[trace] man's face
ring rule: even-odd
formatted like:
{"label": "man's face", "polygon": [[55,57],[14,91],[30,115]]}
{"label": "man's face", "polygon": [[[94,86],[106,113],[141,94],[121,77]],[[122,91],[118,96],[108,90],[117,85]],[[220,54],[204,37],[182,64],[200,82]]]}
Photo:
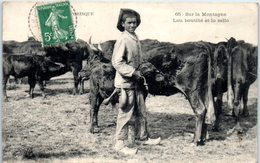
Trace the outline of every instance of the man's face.
{"label": "man's face", "polygon": [[125,21],[121,23],[123,24],[122,25],[125,29],[127,31],[130,33],[134,33],[134,32],[137,27],[137,21],[136,17],[127,17]]}

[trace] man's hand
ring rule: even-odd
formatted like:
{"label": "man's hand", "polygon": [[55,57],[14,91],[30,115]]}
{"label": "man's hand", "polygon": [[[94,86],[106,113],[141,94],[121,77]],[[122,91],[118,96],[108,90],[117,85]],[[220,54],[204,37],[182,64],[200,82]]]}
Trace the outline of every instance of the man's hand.
{"label": "man's hand", "polygon": [[132,73],[132,78],[136,81],[138,81],[142,79],[142,77],[140,71],[134,71],[133,75]]}
{"label": "man's hand", "polygon": [[143,85],[144,84],[144,80],[142,76],[141,75],[140,71],[134,71],[134,73],[132,75],[133,80],[137,82],[139,85]]}

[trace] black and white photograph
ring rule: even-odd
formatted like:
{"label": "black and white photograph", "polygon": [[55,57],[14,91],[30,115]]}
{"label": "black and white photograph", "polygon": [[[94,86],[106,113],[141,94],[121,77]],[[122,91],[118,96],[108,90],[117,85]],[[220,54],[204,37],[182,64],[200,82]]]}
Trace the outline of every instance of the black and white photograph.
{"label": "black and white photograph", "polygon": [[258,2],[151,2],[89,1],[57,0],[55,1],[3,1],[2,6],[2,145],[2,162],[7,163],[93,163],[145,162],[221,163],[225,162],[236,163],[254,163],[258,161],[258,110],[258,27],[259,15]]}

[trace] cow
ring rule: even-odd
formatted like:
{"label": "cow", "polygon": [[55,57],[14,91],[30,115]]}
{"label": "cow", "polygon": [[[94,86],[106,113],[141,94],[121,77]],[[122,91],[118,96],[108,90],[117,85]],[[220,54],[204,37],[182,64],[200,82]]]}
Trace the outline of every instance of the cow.
{"label": "cow", "polygon": [[[96,44],[91,44],[91,41],[88,42],[90,42],[90,46],[92,46],[93,52],[95,52],[90,55],[89,55],[88,59],[86,63],[79,73],[78,76],[79,78],[80,92],[78,93],[83,94],[84,90],[84,82],[89,79],[91,73],[91,69],[92,69],[94,65],[96,65],[101,62],[104,63],[110,63],[110,59],[106,58],[104,55],[102,48]],[[108,56],[107,54],[106,56]]]}
{"label": "cow", "polygon": [[[29,37],[27,41],[24,41],[20,42],[12,40],[10,41],[3,41],[3,53],[6,55],[10,54],[23,55],[38,55],[42,56],[46,55],[46,53],[42,47],[40,42],[35,40],[33,37]],[[24,78],[16,78],[14,79],[17,85],[18,84],[26,84],[28,83],[28,79],[26,77]]]}
{"label": "cow", "polygon": [[228,64],[228,60],[227,43],[225,42],[219,42],[221,43],[213,44],[212,45],[212,46],[214,50],[213,67],[213,74],[214,78],[212,80],[213,85],[212,86],[213,97],[216,99],[214,104],[216,117],[216,120],[214,124],[212,129],[215,131],[219,131],[220,130],[219,126],[220,120],[220,115],[222,114],[223,94],[224,93],[227,91],[227,74]]}
{"label": "cow", "polygon": [[[207,125],[205,120],[205,116],[210,119],[207,123],[213,123],[214,119],[214,113],[216,112],[217,121],[215,125],[218,129],[219,109],[214,110],[212,94],[218,98],[217,103],[220,108],[222,103],[222,98],[219,94],[225,91],[226,79],[222,79],[222,75],[217,74],[224,74],[226,69],[225,63],[227,62],[227,55],[225,49],[226,43],[222,43],[214,44],[206,42],[191,42],[180,44],[174,44],[167,42],[161,42],[154,40],[147,39],[141,41],[143,54],[144,59],[153,64],[158,70],[163,72],[165,79],[164,84],[160,83],[155,83],[149,87],[149,93],[156,95],[164,95],[168,96],[177,93],[183,93],[189,101],[196,117],[196,128],[194,138],[194,142],[198,145],[204,144],[207,129]],[[110,56],[114,41],[111,40],[106,43],[101,44],[100,46],[106,55],[104,56]],[[112,47],[107,47],[103,45],[109,45]],[[221,90],[217,88],[221,86]],[[205,113],[212,113],[210,115]],[[218,62],[214,61],[218,60]],[[221,68],[217,67],[221,66]]]}
{"label": "cow", "polygon": [[[217,99],[215,104],[216,114],[216,121],[213,127],[214,130],[219,131],[219,117],[222,112],[222,98],[223,94],[227,91],[228,97],[228,109],[231,111],[227,114],[236,116],[236,124],[232,131],[237,130],[239,133],[244,131],[243,130],[240,125],[239,121],[241,112],[245,117],[249,115],[247,107],[248,91],[251,84],[256,80],[257,76],[257,47],[243,41],[237,41],[231,37],[227,42],[223,42],[219,43],[219,47],[215,50],[214,57],[214,61],[215,67],[214,71],[216,71],[215,76],[216,77],[213,83],[213,94]],[[242,113],[239,108],[242,102],[243,98],[243,104]]]}
{"label": "cow", "polygon": [[[192,108],[195,115],[196,121],[196,125],[195,129],[194,140],[193,140],[196,145],[203,145],[205,142],[207,132],[207,128],[208,124],[212,124],[215,119],[215,112],[212,91],[212,79],[214,79],[212,70],[213,64],[213,55],[210,43],[202,42],[186,42],[188,43],[170,45],[167,43],[162,46],[161,51],[170,50],[162,53],[161,61],[156,63],[156,61],[159,56],[152,54],[155,57],[151,57],[148,61],[155,65],[158,70],[163,72],[165,76],[166,83],[160,94],[169,96],[179,92],[183,93],[188,100]],[[150,52],[155,53],[161,49],[157,47],[157,50]]]}
{"label": "cow", "polygon": [[41,42],[37,41],[32,37],[29,37],[27,41],[20,42],[12,40],[10,41],[3,41],[3,52],[7,54],[11,54],[22,55],[26,54],[27,55],[39,55],[43,56],[47,54],[46,53],[44,49],[42,47]]}
{"label": "cow", "polygon": [[[110,61],[111,57],[110,58],[111,49],[113,50],[114,45],[115,41],[109,42],[102,45],[108,45],[103,49],[100,45],[94,44],[93,45],[96,49],[95,54],[89,57],[88,68],[90,71],[90,77],[89,75],[90,83],[90,92],[89,99],[91,107],[90,112],[90,132],[95,133],[98,128],[98,112],[101,104],[106,98],[106,105],[111,102],[113,109],[118,101],[118,96],[115,91],[114,82],[115,74],[116,72],[112,65]],[[156,71],[155,67],[151,64],[147,62],[142,64],[138,68],[147,81],[148,85],[152,85],[156,82],[162,82],[164,78],[161,73],[157,69]],[[145,98],[147,95],[146,86],[141,86],[145,92]],[[103,50],[107,48],[109,51],[109,53],[104,54]]]}
{"label": "cow", "polygon": [[[243,41],[237,41],[233,38],[231,38],[228,43],[229,43],[228,49],[229,59],[229,63],[230,65],[228,69],[228,106],[231,112],[236,118],[236,126],[233,128],[240,132],[244,132],[240,125],[240,114],[243,114],[245,116],[249,116],[249,112],[247,107],[248,95],[249,88],[252,83],[254,83],[257,78],[257,47]],[[240,106],[243,101],[243,107],[241,112]]]}
{"label": "cow", "polygon": [[8,54],[9,53],[21,54],[34,55],[42,55],[47,57],[54,62],[58,62],[65,65],[67,68],[67,72],[70,71],[72,72],[74,80],[74,86],[73,93],[74,95],[78,93],[78,85],[79,81],[78,76],[79,71],[82,69],[82,61],[89,58],[87,57],[94,52],[92,48],[88,43],[83,40],[79,39],[78,40],[73,42],[69,42],[65,44],[45,47],[42,47],[41,43],[32,38],[31,38],[24,42],[8,41],[4,41],[3,46],[4,52]]}
{"label": "cow", "polygon": [[[118,94],[114,95],[115,91],[114,82],[115,74],[116,72],[111,63],[105,63],[99,62],[99,64],[95,64],[95,66],[93,66],[91,70],[90,81],[90,93],[89,98],[91,107],[90,114],[90,131],[91,133],[95,133],[97,131],[98,127],[98,113],[100,106],[104,100],[104,99],[109,98],[111,98],[111,102],[113,108],[116,102],[118,102]],[[146,80],[148,87],[151,86],[157,82],[159,83],[163,81],[164,77],[163,76],[152,64],[148,62],[145,62],[140,65],[138,69]],[[141,85],[140,87],[142,88],[145,93],[145,98],[148,94],[146,85]]]}
{"label": "cow", "polygon": [[3,56],[3,91],[4,99],[7,100],[6,87],[7,82],[10,75],[11,75],[17,78],[28,77],[29,89],[29,95],[32,99],[34,97],[33,93],[36,82],[38,82],[43,97],[45,97],[43,82],[44,80],[48,80],[52,77],[57,76],[64,73],[66,71],[66,67],[64,65],[55,63],[51,61],[47,58],[43,56],[35,55],[21,55],[9,54]]}
{"label": "cow", "polygon": [[46,47],[45,49],[46,53],[46,57],[49,57],[52,61],[61,63],[67,66],[67,71],[71,71],[73,75],[74,83],[73,95],[78,94],[78,87],[79,81],[78,74],[82,68],[82,64],[83,60],[89,59],[87,58],[94,53],[93,49],[88,45],[88,43],[82,40],[79,40],[75,42],[70,42],[65,44],[64,46],[58,47],[55,46],[51,47]]}

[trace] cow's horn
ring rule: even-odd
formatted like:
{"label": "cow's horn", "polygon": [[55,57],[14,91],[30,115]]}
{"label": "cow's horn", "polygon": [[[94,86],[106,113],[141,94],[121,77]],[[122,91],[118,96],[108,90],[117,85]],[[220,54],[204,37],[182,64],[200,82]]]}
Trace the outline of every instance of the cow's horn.
{"label": "cow's horn", "polygon": [[98,49],[103,52],[100,42],[98,45]]}
{"label": "cow's horn", "polygon": [[91,41],[92,36],[90,36],[88,43],[91,44],[92,44]]}
{"label": "cow's horn", "polygon": [[92,38],[92,36],[90,36],[88,43],[91,49],[97,51],[97,48],[93,45],[91,40]]}

